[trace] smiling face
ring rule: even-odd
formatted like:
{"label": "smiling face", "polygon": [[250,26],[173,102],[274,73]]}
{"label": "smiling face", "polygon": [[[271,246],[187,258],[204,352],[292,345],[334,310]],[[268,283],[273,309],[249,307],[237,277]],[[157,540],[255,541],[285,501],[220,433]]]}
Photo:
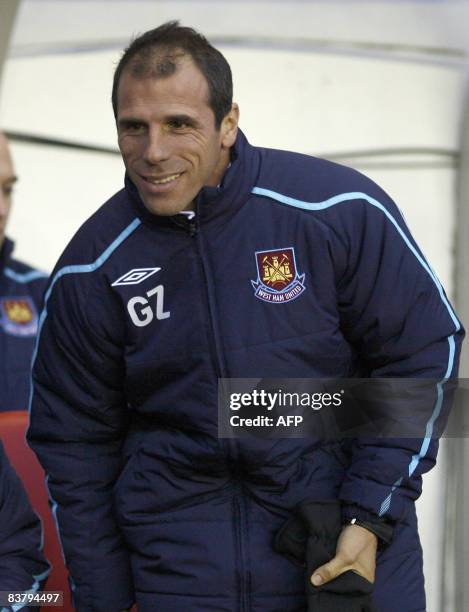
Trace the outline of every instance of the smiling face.
{"label": "smiling face", "polygon": [[15,175],[12,160],[9,151],[8,143],[6,137],[0,132],[0,248],[2,247],[5,237],[6,226],[11,206],[13,186],[17,179]]}
{"label": "smiling face", "polygon": [[118,143],[128,174],[135,185],[146,208],[156,215],[173,215],[183,210],[192,210],[194,199],[203,186],[215,186],[220,183],[230,159],[229,151],[236,139],[238,116],[238,109],[235,104],[223,120],[219,129],[215,128],[215,116],[208,103],[209,97],[208,87],[205,77],[189,57],[185,56],[178,62],[177,70],[171,76],[154,78],[134,77],[129,67],[125,69],[119,82],[117,116]]}

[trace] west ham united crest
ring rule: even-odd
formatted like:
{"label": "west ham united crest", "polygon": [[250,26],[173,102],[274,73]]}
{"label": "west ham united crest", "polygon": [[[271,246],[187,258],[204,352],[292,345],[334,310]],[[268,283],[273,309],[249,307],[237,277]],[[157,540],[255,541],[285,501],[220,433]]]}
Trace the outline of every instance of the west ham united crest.
{"label": "west ham united crest", "polygon": [[299,274],[297,270],[295,256],[294,248],[290,248],[255,252],[256,263],[258,276],[256,281],[251,281],[254,288],[256,297],[266,302],[279,303],[284,303],[292,300],[298,297],[305,289],[304,280],[306,274]]}
{"label": "west ham united crest", "polygon": [[0,300],[0,323],[7,333],[18,336],[33,336],[37,334],[38,318],[36,308],[31,298],[26,297],[17,297],[5,298]]}

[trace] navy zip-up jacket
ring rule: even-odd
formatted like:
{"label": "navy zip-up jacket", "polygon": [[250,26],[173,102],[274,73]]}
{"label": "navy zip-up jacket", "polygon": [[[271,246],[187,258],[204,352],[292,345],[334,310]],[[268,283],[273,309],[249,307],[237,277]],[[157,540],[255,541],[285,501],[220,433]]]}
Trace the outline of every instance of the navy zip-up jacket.
{"label": "navy zip-up jacket", "polygon": [[[0,441],[0,592],[7,593],[18,592],[34,594],[43,587],[50,572],[50,567],[43,554],[43,535],[40,520],[33,511],[20,480],[11,466]],[[21,602],[13,602],[4,601],[0,606],[0,612],[7,612],[21,610],[39,609],[39,606],[22,605]]]}
{"label": "navy zip-up jacket", "polygon": [[12,258],[13,242],[6,238],[0,251],[0,412],[11,410],[27,410],[29,401],[31,359],[36,338],[41,302],[47,282],[47,274]]}
{"label": "navy zip-up jacket", "polygon": [[[456,373],[462,330],[438,280],[416,245],[394,203],[377,185],[356,171],[301,154],[251,147],[240,132],[222,185],[202,189],[197,198],[195,222],[182,217],[158,217],[146,211],[131,181],[83,225],[60,258],[47,290],[35,363],[29,441],[47,472],[78,609],[111,611],[129,607],[136,597],[140,610],[208,612],[299,610],[305,608],[303,569],[272,550],[272,540],[295,504],[306,499],[342,499],[345,516],[382,516],[396,522],[394,541],[378,559],[375,600],[383,611],[392,610],[396,589],[408,604],[399,610],[423,610],[425,606],[414,502],[421,490],[421,474],[434,465],[437,449],[431,426],[446,400],[444,383]],[[337,444],[326,445],[312,439],[226,441],[217,437],[217,379],[221,377],[347,378],[364,373],[373,377],[428,377],[438,381],[428,415],[409,415],[422,435],[417,439],[363,439],[352,442],[347,455]],[[287,285],[274,273],[277,269],[287,276]]]}

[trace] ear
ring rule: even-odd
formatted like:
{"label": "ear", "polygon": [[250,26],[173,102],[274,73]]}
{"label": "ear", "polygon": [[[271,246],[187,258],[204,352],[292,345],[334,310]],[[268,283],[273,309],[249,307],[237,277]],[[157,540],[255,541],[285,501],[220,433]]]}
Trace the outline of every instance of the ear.
{"label": "ear", "polygon": [[222,148],[229,149],[235,144],[238,129],[239,113],[239,108],[237,104],[233,102],[231,109],[223,119],[220,127]]}

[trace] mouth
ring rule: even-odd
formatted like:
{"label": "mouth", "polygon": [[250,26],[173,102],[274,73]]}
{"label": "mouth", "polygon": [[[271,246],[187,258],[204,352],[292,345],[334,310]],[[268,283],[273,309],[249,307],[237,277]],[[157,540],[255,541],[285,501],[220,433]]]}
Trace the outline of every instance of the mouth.
{"label": "mouth", "polygon": [[143,180],[147,183],[151,185],[165,185],[171,183],[175,181],[180,177],[182,173],[176,173],[164,177],[160,177],[142,176]]}

